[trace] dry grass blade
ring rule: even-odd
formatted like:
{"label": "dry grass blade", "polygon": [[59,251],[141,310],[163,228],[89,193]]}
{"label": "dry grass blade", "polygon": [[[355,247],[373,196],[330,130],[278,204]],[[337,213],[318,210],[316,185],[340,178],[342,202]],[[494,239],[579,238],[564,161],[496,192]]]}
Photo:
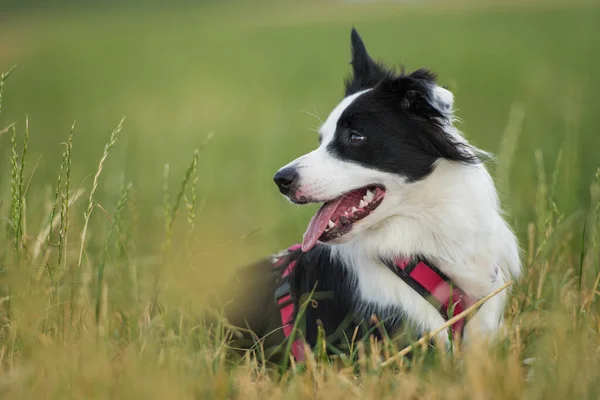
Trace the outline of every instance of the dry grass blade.
{"label": "dry grass blade", "polygon": [[386,367],[394,363],[395,361],[409,353],[417,346],[426,344],[430,339],[445,330],[458,321],[473,313],[487,301],[500,293],[514,283],[511,280],[484,297],[462,312],[451,318],[444,324],[437,329],[424,336],[413,344],[405,348],[398,353],[381,364],[381,367]]}

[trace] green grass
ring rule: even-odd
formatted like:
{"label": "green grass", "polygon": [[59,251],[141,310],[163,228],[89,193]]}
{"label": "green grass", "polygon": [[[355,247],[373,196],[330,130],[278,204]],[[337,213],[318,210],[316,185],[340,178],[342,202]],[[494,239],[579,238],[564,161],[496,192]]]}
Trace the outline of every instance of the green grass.
{"label": "green grass", "polygon": [[[506,6],[491,2],[486,6],[328,5],[244,5],[141,10],[122,8],[0,14],[0,72],[19,64],[1,89],[0,133],[0,285],[0,392],[3,398],[74,397],[279,397],[285,393],[299,397],[324,396],[466,397],[597,398],[600,391],[597,365],[600,348],[598,294],[600,239],[600,198],[598,117],[600,8],[591,4]],[[477,348],[469,353],[421,355],[397,368],[381,368],[378,354],[387,359],[397,350],[388,345],[356,346],[353,353],[367,352],[363,361],[327,360],[319,349],[304,368],[294,367],[281,381],[277,368],[264,369],[252,358],[236,363],[225,360],[225,331],[210,338],[197,319],[208,291],[229,277],[235,267],[299,241],[314,207],[293,208],[280,197],[271,179],[277,168],[318,145],[312,130],[342,97],[342,79],[348,71],[350,26],[360,31],[371,54],[391,63],[404,63],[408,69],[432,67],[455,94],[461,128],[475,145],[499,155],[498,165],[491,165],[509,218],[523,247],[525,275],[511,290],[505,340],[491,351]],[[537,360],[532,368],[523,362],[533,356]]]}

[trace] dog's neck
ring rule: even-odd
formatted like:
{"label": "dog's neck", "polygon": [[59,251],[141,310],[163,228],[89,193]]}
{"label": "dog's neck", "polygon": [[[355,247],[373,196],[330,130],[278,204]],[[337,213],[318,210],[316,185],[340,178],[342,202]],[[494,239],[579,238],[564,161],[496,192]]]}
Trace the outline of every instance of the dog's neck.
{"label": "dog's neck", "polygon": [[413,184],[410,192],[398,201],[398,212],[359,234],[347,242],[331,246],[332,256],[340,258],[356,278],[361,299],[383,308],[395,306],[408,313],[420,310],[412,317],[422,329],[428,329],[444,322],[434,309],[388,269],[381,260],[418,255],[426,256],[446,275],[469,295],[478,298],[486,295],[501,281],[506,280],[510,272],[518,271],[519,259],[515,238],[500,214],[496,192],[491,178],[483,166],[463,166],[451,164],[440,164],[425,182]]}

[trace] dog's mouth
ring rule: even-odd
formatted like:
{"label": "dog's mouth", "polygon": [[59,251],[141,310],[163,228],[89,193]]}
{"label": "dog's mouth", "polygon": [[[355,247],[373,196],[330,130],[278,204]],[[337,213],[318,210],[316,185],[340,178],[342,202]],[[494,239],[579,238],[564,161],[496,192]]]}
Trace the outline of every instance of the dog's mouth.
{"label": "dog's mouth", "polygon": [[376,209],[381,203],[385,195],[385,188],[378,186],[369,186],[348,192],[332,200],[325,202],[312,218],[304,235],[302,246],[302,251],[306,252],[313,248],[318,241],[326,242],[342,236],[350,231],[354,223],[366,217]]}

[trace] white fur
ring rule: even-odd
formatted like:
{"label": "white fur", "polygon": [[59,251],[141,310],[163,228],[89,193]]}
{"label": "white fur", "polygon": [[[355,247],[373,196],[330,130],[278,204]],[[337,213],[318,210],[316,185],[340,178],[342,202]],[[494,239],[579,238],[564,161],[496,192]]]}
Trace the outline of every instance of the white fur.
{"label": "white fur", "polygon": [[436,85],[433,90],[433,94],[435,99],[435,103],[438,107],[438,110],[446,114],[451,113],[454,101],[453,93],[446,89]]}
{"label": "white fur", "polygon": [[[402,176],[371,169],[333,157],[325,148],[333,138],[338,120],[342,113],[363,91],[345,98],[332,112],[321,128],[322,142],[319,148],[295,160],[285,167],[296,166],[300,175],[299,195],[322,201],[331,200],[350,190],[369,185],[382,184],[386,189],[386,195],[380,206],[370,215],[354,224],[352,231],[332,242],[332,257],[341,258],[357,279],[361,303],[383,308],[387,306],[401,307],[408,319],[425,331],[434,330],[445,322],[435,308],[387,268],[379,259],[418,254],[426,255],[448,276],[470,296],[481,298],[506,282],[511,276],[520,274],[520,264],[517,240],[501,214],[497,193],[491,176],[483,165],[467,165],[440,160],[431,174],[421,181],[410,183]],[[489,300],[466,325],[465,341],[476,332],[491,336],[497,332],[501,323],[507,293],[502,293]],[[447,90],[436,86],[433,90],[434,100],[448,113],[452,113],[453,95]],[[467,142],[450,121],[446,127],[446,133],[465,143]]]}

